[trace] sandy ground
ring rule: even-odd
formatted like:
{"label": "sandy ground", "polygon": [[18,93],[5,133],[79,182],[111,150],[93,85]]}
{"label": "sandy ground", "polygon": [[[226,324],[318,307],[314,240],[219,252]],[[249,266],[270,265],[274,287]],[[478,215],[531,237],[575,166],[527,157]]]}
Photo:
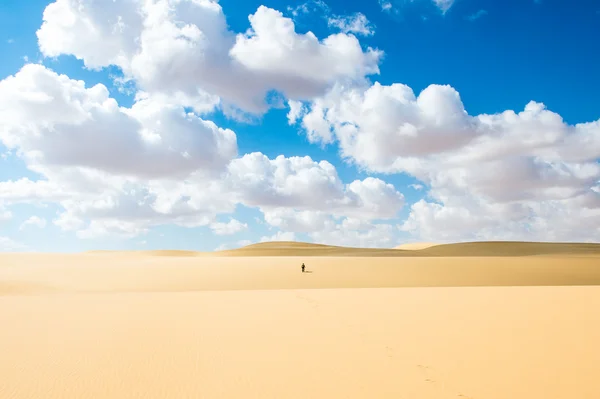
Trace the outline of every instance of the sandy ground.
{"label": "sandy ground", "polygon": [[310,273],[301,274],[299,258],[231,258],[146,256],[116,253],[99,255],[0,255],[0,398],[362,398],[599,399],[598,368],[600,364],[600,257],[451,258],[313,258],[306,262]]}
{"label": "sandy ground", "polygon": [[437,243],[425,242],[419,242],[415,243],[412,243],[402,244],[396,247],[394,248],[396,249],[409,250],[419,250],[429,248],[438,245]]}

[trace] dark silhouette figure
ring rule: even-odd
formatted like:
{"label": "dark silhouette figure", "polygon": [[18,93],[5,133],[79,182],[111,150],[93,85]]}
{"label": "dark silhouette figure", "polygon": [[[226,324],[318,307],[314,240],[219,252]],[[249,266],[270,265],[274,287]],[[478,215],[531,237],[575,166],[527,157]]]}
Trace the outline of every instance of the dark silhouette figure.
{"label": "dark silhouette figure", "polygon": [[301,267],[302,271],[303,274],[305,271],[305,264],[303,263]]}

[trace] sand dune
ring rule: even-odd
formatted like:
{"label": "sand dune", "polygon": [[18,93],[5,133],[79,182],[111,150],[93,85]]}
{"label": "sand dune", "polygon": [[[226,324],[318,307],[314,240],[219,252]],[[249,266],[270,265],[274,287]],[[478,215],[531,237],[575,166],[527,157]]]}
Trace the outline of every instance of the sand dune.
{"label": "sand dune", "polygon": [[[436,256],[366,256],[360,248],[356,257],[347,254],[350,249],[298,243],[263,243],[239,250],[252,256],[215,256],[187,251],[101,252],[81,254],[0,254],[0,399],[43,398],[284,398],[537,399],[599,399],[600,387],[596,380],[600,354],[597,338],[600,334],[600,259],[595,246],[566,244],[554,249],[544,244],[459,244],[396,252],[417,253],[443,248]],[[466,256],[469,252],[491,254],[511,248],[510,256]],[[264,256],[304,250],[304,257]],[[300,263],[305,262],[310,273],[300,273]],[[305,255],[314,251],[326,256]],[[515,256],[515,252],[538,256]]]}
{"label": "sand dune", "polygon": [[419,250],[429,248],[439,244],[435,243],[425,242],[420,242],[418,243],[409,243],[400,245],[395,247],[394,249],[409,250]]}
{"label": "sand dune", "polygon": [[399,257],[403,256],[416,257],[460,257],[483,256],[513,256],[566,254],[571,255],[600,255],[600,243],[551,243],[498,241],[500,242],[474,242],[430,245],[423,248],[395,249],[356,248],[292,242],[271,242],[255,244],[237,249],[213,253],[220,256],[340,256],[363,257]]}
{"label": "sand dune", "polygon": [[263,257],[280,256],[319,257],[460,257],[484,257],[488,256],[493,257],[547,255],[583,255],[600,256],[600,243],[554,243],[532,242],[511,242],[507,241],[491,242],[473,242],[446,244],[420,243],[404,244],[391,249],[346,247],[300,242],[293,242],[277,241],[253,244],[235,249],[210,252],[204,252],[173,250],[135,251],[89,251],[88,254],[106,254],[117,253],[123,255],[144,255],[178,257],[211,256],[233,256],[250,257],[259,256]]}

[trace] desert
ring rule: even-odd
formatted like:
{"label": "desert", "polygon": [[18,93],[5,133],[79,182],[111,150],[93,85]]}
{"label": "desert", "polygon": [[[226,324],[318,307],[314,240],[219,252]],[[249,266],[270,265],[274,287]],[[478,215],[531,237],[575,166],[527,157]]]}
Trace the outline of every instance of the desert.
{"label": "desert", "polygon": [[0,0],[0,399],[600,399],[600,1],[355,0]]}
{"label": "desert", "polygon": [[[258,244],[235,250],[207,253],[187,251],[94,252],[75,254],[0,254],[0,398],[421,398],[522,399],[600,398],[596,367],[600,362],[600,313],[600,244],[474,243],[427,246],[423,249],[397,250],[375,250],[280,242]],[[302,262],[307,266],[306,274],[299,270]]]}

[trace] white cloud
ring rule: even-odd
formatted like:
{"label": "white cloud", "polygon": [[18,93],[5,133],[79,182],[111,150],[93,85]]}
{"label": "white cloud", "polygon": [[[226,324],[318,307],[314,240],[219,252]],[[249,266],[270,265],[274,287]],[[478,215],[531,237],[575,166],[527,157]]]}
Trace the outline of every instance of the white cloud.
{"label": "white cloud", "polygon": [[343,78],[360,79],[366,75],[379,73],[378,63],[381,56],[381,51],[369,49],[365,54],[355,36],[343,34],[330,35],[321,42],[311,31],[305,34],[297,34],[292,20],[285,17],[278,11],[262,6],[250,17],[251,29],[245,34],[237,34],[236,43],[230,51],[232,57],[251,71],[273,74],[278,77],[277,87],[290,98],[309,98],[338,80]]}
{"label": "white cloud", "polygon": [[312,232],[322,230],[335,224],[331,215],[324,211],[304,210],[296,210],[292,208],[281,207],[277,208],[271,208],[263,209],[264,218],[267,223],[272,226],[277,227],[283,230],[300,233],[301,232]]}
{"label": "white cloud", "polygon": [[25,65],[17,74],[0,81],[0,142],[24,160],[27,167],[43,177],[37,181],[25,179],[0,182],[0,195],[7,203],[24,202],[57,202],[66,210],[53,222],[64,230],[76,230],[81,238],[92,238],[105,235],[133,236],[144,233],[149,226],[171,223],[192,227],[210,224],[218,213],[231,211],[234,207],[216,181],[237,154],[236,134],[186,111],[177,99],[158,94],[139,93],[132,108],[119,107],[102,84],[87,88],[84,83],[53,72],[40,65]]}
{"label": "white cloud", "polygon": [[229,222],[225,223],[221,222],[216,222],[211,224],[210,227],[216,235],[232,235],[247,229],[248,225],[237,220],[232,218]]}
{"label": "white cloud", "polygon": [[381,7],[382,11],[387,12],[391,11],[393,6],[392,5],[391,1],[387,0],[378,0]]}
{"label": "white cloud", "polygon": [[[467,113],[457,92],[449,86],[431,85],[416,96],[410,88],[399,84],[384,86],[376,83],[366,88],[334,88],[328,95],[314,101],[302,122],[310,141],[337,142],[343,157],[368,170],[383,173],[406,173],[415,177],[430,188],[427,199],[412,205],[410,217],[401,228],[426,240],[475,238],[490,239],[505,237],[524,239],[579,240],[600,239],[600,195],[593,189],[600,184],[600,121],[568,126],[559,115],[545,109],[544,105],[531,101],[520,114],[509,110],[500,114],[471,116]],[[326,134],[310,128],[318,125]]]}
{"label": "white cloud", "polygon": [[[199,113],[209,112],[219,105],[229,116],[247,118],[245,111],[262,112],[266,109],[265,94],[274,89],[286,96],[290,107],[289,122],[294,124],[306,111],[301,101],[322,94],[338,81],[350,83],[363,81],[366,75],[379,73],[378,64],[383,52],[370,48],[364,51],[354,35],[342,33],[331,35],[321,40],[311,32],[297,34],[293,21],[275,10],[262,6],[249,16],[250,29],[241,35],[229,31],[220,5],[215,1],[172,1],[112,3],[106,7],[87,0],[81,0],[83,8],[68,0],[59,0],[45,8],[43,26],[37,32],[40,49],[45,56],[75,55],[89,68],[98,69],[111,65],[119,66],[126,77],[117,79],[120,86],[127,87],[130,78],[140,90],[131,109],[118,107],[102,85],[91,88],[44,70],[34,71],[48,81],[61,81],[52,87],[68,86],[59,98],[83,98],[81,110],[66,101],[59,103],[64,109],[47,111],[48,121],[32,128],[60,127],[27,136],[20,133],[5,134],[3,140],[25,157],[30,168],[47,178],[35,183],[27,181],[4,182],[6,199],[16,202],[31,198],[28,194],[59,202],[65,210],[54,222],[62,228],[77,231],[79,236],[89,238],[108,234],[123,236],[143,234],[149,226],[164,223],[219,226],[215,221],[217,214],[229,212],[238,203],[259,207],[266,213],[285,206],[296,212],[323,212],[323,207],[331,207],[329,218],[339,214],[371,219],[397,213],[403,202],[403,196],[378,179],[343,185],[332,165],[326,162],[317,163],[308,158],[277,158],[273,161],[257,153],[229,161],[235,157],[235,133],[217,128],[195,115],[183,115],[183,106],[191,107]],[[363,33],[370,27],[364,16],[357,14],[354,19],[339,19],[337,27],[348,32]],[[29,96],[23,100],[23,118],[31,114],[36,104]],[[328,9],[323,2],[317,1],[295,10],[303,12],[313,8]],[[75,130],[89,132],[78,142],[67,142]],[[99,121],[93,129],[85,124],[90,113]],[[55,96],[45,90],[39,93],[32,89],[37,97]],[[86,152],[85,142],[94,142],[94,148]],[[373,204],[382,194],[385,206]],[[216,176],[228,162],[224,177]],[[19,85],[14,84],[9,93],[20,91]],[[120,154],[102,150],[110,148],[121,150]],[[263,169],[270,171],[273,175],[262,177]],[[382,191],[371,198],[370,189]],[[11,185],[22,190],[8,193]]]}
{"label": "white cloud", "polygon": [[322,0],[309,0],[294,7],[288,6],[287,11],[295,18],[303,14],[308,14],[312,12],[319,12],[328,13],[329,9],[328,5]]}
{"label": "white cloud", "polygon": [[364,14],[358,12],[353,15],[345,16],[333,16],[328,18],[328,25],[338,28],[341,32],[346,33],[353,33],[361,35],[368,36],[375,34],[374,27],[368,20]]}
{"label": "white cloud", "polygon": [[278,231],[277,233],[272,236],[265,236],[261,237],[260,242],[285,241],[295,241],[296,237],[294,233],[292,232],[286,232]]}
{"label": "white cloud", "polygon": [[455,0],[433,0],[433,1],[438,8],[445,14],[452,6],[454,4]]}
{"label": "white cloud", "polygon": [[58,185],[48,181],[32,181],[25,177],[15,181],[4,181],[0,182],[0,198],[9,203],[49,202],[57,202],[68,199],[73,193],[67,191]]}
{"label": "white cloud", "polygon": [[[307,233],[315,242],[333,245],[361,247],[388,247],[394,243],[397,230],[391,224],[373,224],[363,218],[333,216],[329,211],[299,211],[288,208],[276,208],[263,211],[267,223],[283,231],[291,233]],[[263,237],[264,242],[268,240]]]}
{"label": "white cloud", "polygon": [[139,236],[148,232],[147,228],[142,227],[134,221],[126,221],[114,220],[108,219],[110,220],[91,220],[88,226],[76,232],[77,237],[81,239],[94,239],[108,236],[114,238],[116,237],[125,239]]}
{"label": "white cloud", "polygon": [[472,139],[475,134],[457,92],[449,86],[432,85],[425,89],[417,98],[412,90],[407,86],[400,84],[386,86],[376,83],[368,88],[353,88],[347,89],[343,86],[336,87],[326,96],[313,102],[310,112],[303,117],[302,122],[310,141],[330,143],[335,139],[339,141],[343,156],[377,171],[392,171],[395,160],[401,162],[409,155],[424,156],[460,147]]}
{"label": "white cloud", "polygon": [[21,224],[20,229],[21,230],[23,230],[29,226],[31,226],[36,227],[41,229],[45,228],[47,223],[45,219],[34,215],[29,218]]}
{"label": "white cloud", "polygon": [[119,107],[116,101],[109,97],[107,88],[100,84],[86,89],[84,82],[72,80],[64,75],[59,75],[38,64],[27,64],[16,74],[0,81],[0,141],[10,149],[18,149],[30,163],[56,166],[87,167],[111,173],[149,178],[184,176],[199,169],[220,170],[238,153],[235,132],[218,128],[214,123],[184,112],[183,107],[160,96],[139,96],[135,104],[130,108]]}
{"label": "white cloud", "polygon": [[340,180],[334,167],[326,161],[316,162],[308,157],[279,157],[272,160],[258,152],[231,161],[224,175],[212,177],[192,176],[184,181],[164,180],[135,180],[86,169],[66,170],[54,167],[47,168],[48,180],[32,181],[24,179],[12,182],[0,182],[0,197],[9,203],[30,202],[58,202],[64,209],[53,222],[65,231],[76,231],[80,238],[95,238],[105,236],[133,237],[144,233],[152,226],[170,223],[188,227],[209,225],[219,234],[231,233],[246,225],[233,220],[228,223],[216,223],[216,215],[232,213],[237,203],[260,208],[271,225],[286,225],[298,231],[314,231],[315,226],[302,228],[300,223],[292,220],[298,215],[316,213],[327,219],[342,216],[350,216],[366,220],[394,217],[403,204],[403,196],[392,186],[378,179],[371,178],[346,184]]}
{"label": "white cloud", "polygon": [[419,191],[423,190],[424,186],[421,184],[411,184],[408,186],[414,189],[414,190]]}
{"label": "white cloud", "polygon": [[472,22],[488,14],[487,10],[481,9],[476,12],[472,14],[467,16],[466,19]]}
{"label": "white cloud", "polygon": [[316,242],[325,244],[343,246],[369,248],[389,248],[395,245],[396,241],[393,226],[388,224],[374,224],[364,223],[350,219],[344,219],[341,223],[322,231],[317,231],[310,233],[310,237]]}
{"label": "white cloud", "polygon": [[179,95],[205,110],[220,104],[225,107],[234,106],[250,112],[261,113],[266,110],[265,95],[271,90],[276,90],[293,99],[308,98],[322,93],[338,79],[363,79],[365,75],[379,73],[378,65],[382,52],[371,49],[363,51],[358,41],[353,35],[337,34],[320,40],[312,33],[296,34],[293,21],[275,10],[262,6],[248,18],[252,27],[243,35],[229,31],[221,6],[215,1],[165,0],[153,2],[135,0],[102,4],[89,0],[58,0],[45,8],[42,27],[37,32],[40,50],[46,56],[53,57],[68,53],[82,60],[88,68],[101,68],[113,65],[120,67],[126,78],[134,79],[138,87],[150,93],[164,93],[171,97]]}
{"label": "white cloud", "polygon": [[[436,7],[440,9],[444,15],[454,4],[455,0],[430,0]],[[381,7],[382,11],[387,12],[398,11],[394,7],[393,0],[378,0]],[[405,0],[404,3],[415,1],[413,0]],[[427,19],[426,17],[422,17],[423,19]],[[400,1],[395,2],[400,4]]]}
{"label": "white cloud", "polygon": [[277,208],[289,208],[301,211],[321,211],[334,215],[359,217],[364,219],[393,218],[404,205],[404,197],[392,185],[371,177],[345,184],[340,179],[333,165],[326,161],[316,162],[309,157],[288,157],[280,156],[272,160],[260,153],[251,153],[232,161],[229,167],[229,173],[226,179],[230,193],[237,195],[236,200],[249,207],[259,207],[264,211],[273,211]]}
{"label": "white cloud", "polygon": [[[389,184],[370,178],[345,185],[341,182],[333,165],[325,161],[317,162],[308,157],[278,157],[272,161],[259,152],[234,159],[237,149],[235,132],[221,129],[193,114],[185,114],[182,106],[161,95],[139,94],[132,108],[119,107],[101,84],[87,89],[83,83],[53,72],[40,65],[26,65],[15,75],[0,81],[0,141],[24,160],[28,168],[43,176],[38,182],[27,179],[0,182],[0,197],[6,202],[58,203],[65,210],[52,222],[64,230],[77,232],[79,238],[95,238],[105,236],[133,237],[147,232],[150,227],[170,223],[190,227],[211,225],[218,215],[233,212],[237,203],[268,210],[279,207],[290,207],[300,210],[321,211],[328,210],[330,214],[368,218],[393,217],[403,205],[403,197]],[[213,225],[217,231],[223,231],[218,223]]]}
{"label": "white cloud", "polygon": [[298,119],[302,117],[306,111],[303,103],[299,101],[292,100],[288,100],[289,111],[287,115],[288,120],[288,124],[292,125],[296,123]]}

